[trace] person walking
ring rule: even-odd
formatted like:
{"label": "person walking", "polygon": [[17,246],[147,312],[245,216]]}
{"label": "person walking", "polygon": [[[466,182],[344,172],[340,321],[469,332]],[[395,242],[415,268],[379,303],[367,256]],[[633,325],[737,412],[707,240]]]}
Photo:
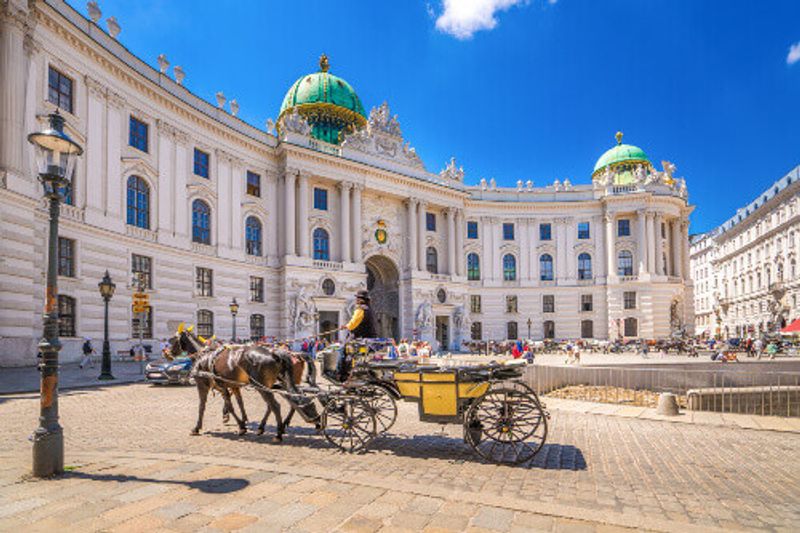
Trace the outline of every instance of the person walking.
{"label": "person walking", "polygon": [[83,357],[78,367],[82,369],[87,365],[92,368],[94,368],[94,363],[91,356],[95,351],[93,346],[89,337],[85,337],[84,342],[82,348]]}

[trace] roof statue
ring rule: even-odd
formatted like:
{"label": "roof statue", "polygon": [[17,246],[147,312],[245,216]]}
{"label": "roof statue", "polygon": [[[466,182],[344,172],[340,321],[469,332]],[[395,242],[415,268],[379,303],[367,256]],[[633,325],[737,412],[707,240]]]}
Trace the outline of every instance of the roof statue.
{"label": "roof statue", "polygon": [[388,103],[384,103],[370,111],[369,118],[366,127],[352,132],[347,132],[343,135],[342,146],[382,158],[391,160],[401,164],[424,170],[424,165],[413,147],[403,139],[402,132],[397,115],[392,115]]}
{"label": "roof statue", "polygon": [[451,157],[445,168],[439,174],[443,179],[456,181],[460,183],[463,182],[464,174],[463,167],[457,166],[456,163],[455,157]]}

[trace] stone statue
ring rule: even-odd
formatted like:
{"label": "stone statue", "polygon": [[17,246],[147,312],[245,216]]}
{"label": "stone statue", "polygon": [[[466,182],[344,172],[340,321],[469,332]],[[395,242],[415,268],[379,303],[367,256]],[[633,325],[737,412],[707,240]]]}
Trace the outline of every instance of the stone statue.
{"label": "stone statue", "polygon": [[294,133],[305,136],[309,136],[312,130],[312,128],[306,119],[299,112],[295,107],[291,112],[286,114],[280,119],[279,124],[280,128],[283,132]]}
{"label": "stone statue", "polygon": [[306,331],[314,324],[314,317],[316,309],[312,299],[308,294],[305,287],[301,287],[295,296],[294,300],[290,305],[290,314],[295,334]]}
{"label": "stone statue", "polygon": [[426,301],[419,305],[416,313],[415,322],[416,328],[422,331],[428,329],[432,326],[433,315],[431,303]]}
{"label": "stone statue", "polygon": [[439,173],[442,178],[459,182],[463,182],[464,174],[463,167],[457,167],[455,157],[451,157],[445,168]]}

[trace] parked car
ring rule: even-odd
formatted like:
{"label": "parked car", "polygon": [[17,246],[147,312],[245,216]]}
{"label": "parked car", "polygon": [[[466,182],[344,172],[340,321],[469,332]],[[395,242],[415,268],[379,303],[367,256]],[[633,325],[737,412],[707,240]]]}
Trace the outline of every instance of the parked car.
{"label": "parked car", "polygon": [[178,357],[171,361],[163,359],[148,363],[145,370],[145,378],[147,382],[155,384],[175,384],[190,385],[195,383],[191,376],[192,362],[190,358],[186,357]]}

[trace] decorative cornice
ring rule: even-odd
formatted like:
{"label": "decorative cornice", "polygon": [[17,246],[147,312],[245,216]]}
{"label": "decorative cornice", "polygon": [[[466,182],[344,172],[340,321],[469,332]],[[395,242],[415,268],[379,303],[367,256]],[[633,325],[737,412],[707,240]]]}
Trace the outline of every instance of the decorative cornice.
{"label": "decorative cornice", "polygon": [[88,90],[90,95],[95,95],[101,99],[105,99],[107,95],[108,90],[107,86],[100,81],[88,75],[84,75],[84,82]]}

